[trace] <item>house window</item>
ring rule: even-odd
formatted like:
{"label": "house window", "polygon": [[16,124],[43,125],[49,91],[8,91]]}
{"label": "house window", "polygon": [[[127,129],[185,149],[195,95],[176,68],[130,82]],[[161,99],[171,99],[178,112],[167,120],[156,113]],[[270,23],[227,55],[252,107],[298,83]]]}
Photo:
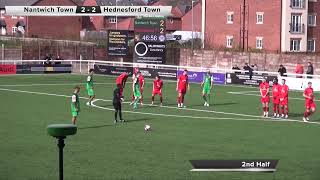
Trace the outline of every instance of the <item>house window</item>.
{"label": "house window", "polygon": [[10,17],[13,19],[17,19],[19,17],[15,16]]}
{"label": "house window", "polygon": [[302,24],[302,15],[300,14],[292,14],[291,16],[290,31],[292,33],[304,33],[304,24]]}
{"label": "house window", "polygon": [[307,45],[307,50],[310,52],[315,52],[315,39],[309,39]]}
{"label": "house window", "polygon": [[314,14],[309,14],[308,17],[308,26],[316,26],[316,15]]}
{"label": "house window", "polygon": [[5,17],[5,11],[3,10],[0,11],[1,19],[4,19]]}
{"label": "house window", "polygon": [[117,18],[115,17],[109,17],[109,23],[116,23],[117,22]]}
{"label": "house window", "polygon": [[256,49],[262,49],[263,47],[263,37],[256,37]]}
{"label": "house window", "polygon": [[305,0],[291,0],[290,5],[292,8],[296,8],[300,9],[305,7]]}
{"label": "house window", "polygon": [[227,12],[227,24],[233,24],[234,18],[234,12]]}
{"label": "house window", "polygon": [[226,47],[231,48],[233,47],[233,36],[226,36],[227,40],[227,42]]}
{"label": "house window", "polygon": [[301,39],[291,39],[290,42],[290,51],[295,52],[299,52],[300,50]]}
{"label": "house window", "polygon": [[17,27],[12,27],[12,34],[15,34],[17,31]]}
{"label": "house window", "polygon": [[263,24],[264,18],[264,13],[262,12],[257,12],[256,15],[257,20],[256,24]]}

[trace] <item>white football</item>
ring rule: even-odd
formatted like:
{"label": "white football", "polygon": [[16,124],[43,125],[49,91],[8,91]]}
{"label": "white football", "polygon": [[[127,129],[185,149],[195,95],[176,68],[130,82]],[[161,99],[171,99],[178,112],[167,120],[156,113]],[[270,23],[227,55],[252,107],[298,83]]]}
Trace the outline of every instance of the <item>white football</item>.
{"label": "white football", "polygon": [[151,130],[151,126],[149,125],[145,125],[144,130],[146,131],[150,131]]}

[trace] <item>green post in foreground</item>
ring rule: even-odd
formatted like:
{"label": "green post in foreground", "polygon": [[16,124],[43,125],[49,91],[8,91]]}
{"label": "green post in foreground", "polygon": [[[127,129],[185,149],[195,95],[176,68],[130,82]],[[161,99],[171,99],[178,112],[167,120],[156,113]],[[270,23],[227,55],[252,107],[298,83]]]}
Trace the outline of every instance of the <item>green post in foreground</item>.
{"label": "green post in foreground", "polygon": [[64,140],[67,136],[76,134],[77,130],[77,126],[70,124],[52,124],[47,127],[48,134],[58,139],[58,145],[57,143],[59,150],[59,180],[63,180],[63,149],[65,145],[64,142]]}

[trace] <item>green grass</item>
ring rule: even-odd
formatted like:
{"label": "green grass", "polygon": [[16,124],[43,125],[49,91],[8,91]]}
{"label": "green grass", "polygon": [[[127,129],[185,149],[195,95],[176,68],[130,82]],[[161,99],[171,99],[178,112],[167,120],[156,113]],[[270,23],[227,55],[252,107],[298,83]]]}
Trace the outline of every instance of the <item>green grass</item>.
{"label": "green grass", "polygon": [[[65,154],[65,180],[127,179],[138,180],[166,180],[187,179],[204,180],[208,179],[227,180],[231,179],[240,180],[267,180],[271,179],[284,180],[318,180],[320,176],[320,144],[318,140],[320,125],[295,122],[279,122],[264,120],[258,117],[247,117],[243,115],[261,116],[259,97],[250,95],[236,95],[227,92],[255,91],[255,88],[230,86],[215,86],[212,100],[213,106],[204,108],[200,94],[201,90],[199,84],[192,84],[190,92],[186,98],[187,109],[176,109],[176,102],[175,83],[166,82],[164,89],[164,104],[169,107],[153,107],[145,106],[137,110],[135,114],[129,111],[123,114],[128,123],[113,125],[113,112],[105,108],[112,108],[110,101],[97,101],[96,105],[103,108],[89,107],[85,105],[86,100],[81,98],[81,111],[78,123],[79,130],[75,136],[68,137],[66,141]],[[55,139],[47,135],[46,130],[47,125],[54,123],[70,123],[70,98],[58,96],[9,91],[5,89],[66,95],[71,95],[73,86],[78,83],[82,87],[80,97],[86,97],[84,85],[85,76],[75,75],[29,75],[25,76],[0,76],[0,96],[1,100],[0,111],[1,116],[0,139],[1,144],[0,153],[0,180],[58,179],[58,153]],[[192,167],[188,160],[197,159],[280,159],[277,173],[229,173],[207,172],[189,172]],[[104,84],[95,84],[95,92],[98,99],[112,100],[112,91],[115,87],[113,77],[95,76],[95,82]],[[301,119],[304,108],[303,100],[291,99],[289,103],[290,111],[290,119]],[[151,84],[148,83],[144,95],[146,104],[150,104]],[[144,133],[143,128],[145,123],[151,124],[154,130],[150,133]],[[125,93],[127,103],[131,98],[129,84]],[[301,92],[290,92],[290,97],[301,98]],[[319,120],[320,117],[317,112],[312,118],[313,122]],[[124,110],[133,111],[129,104],[124,104]],[[225,114],[220,112],[236,113],[241,115]],[[154,115],[138,114],[145,113],[158,114]],[[256,92],[246,92],[250,94],[259,94]],[[40,85],[42,84],[57,84],[55,85]]]}

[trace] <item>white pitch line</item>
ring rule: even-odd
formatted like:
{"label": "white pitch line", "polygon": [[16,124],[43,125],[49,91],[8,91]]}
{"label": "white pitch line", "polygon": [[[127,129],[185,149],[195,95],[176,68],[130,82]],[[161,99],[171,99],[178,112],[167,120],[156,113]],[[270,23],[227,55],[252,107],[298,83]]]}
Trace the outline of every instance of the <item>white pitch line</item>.
{"label": "white pitch line", "polygon": [[[320,122],[304,122],[299,120],[287,119],[277,120],[269,118],[265,119],[263,119],[259,116],[250,115],[244,114],[233,113],[216,111],[204,110],[199,109],[183,108],[179,108],[171,106],[160,106],[163,108],[168,108],[184,110],[195,111],[206,112],[210,112],[219,114],[232,115],[240,116],[258,118],[256,119],[240,119],[230,118],[230,120],[257,121],[261,121],[280,122],[295,122],[304,123],[315,124],[320,125]],[[17,92],[24,93],[40,95],[54,96],[61,97],[70,97],[72,96],[50,93],[38,92],[28,91],[18,90],[12,89],[0,88],[0,91],[2,91]],[[139,113],[141,114],[142,113],[150,115],[161,115],[175,117],[179,116],[177,115],[157,114],[155,113],[136,112],[132,111],[123,111],[126,112]],[[202,118],[207,119],[211,118],[210,119],[213,117],[204,117],[186,116],[180,116],[182,117],[193,118],[197,119]],[[103,101],[111,102],[112,100],[97,99]],[[85,99],[89,99],[85,97],[80,97],[78,98]],[[100,109],[104,109],[106,107],[100,107]],[[107,108],[108,110],[111,108]],[[130,102],[125,102],[128,103]],[[212,118],[215,119],[217,118]]]}
{"label": "white pitch line", "polygon": [[[293,122],[306,123],[302,121],[289,119],[283,119],[279,120],[268,118],[263,118],[259,116],[252,116],[254,117],[258,117],[254,119],[233,118],[223,118],[215,117],[217,118],[212,117],[194,116],[190,116],[174,115],[166,114],[152,113],[133,111],[121,111],[124,112],[136,114],[151,115],[155,116],[174,117],[182,118],[199,119],[206,119],[221,120],[225,120],[244,121],[253,121],[278,122]],[[96,100],[92,101],[92,106],[97,108],[112,111],[114,111],[114,109],[112,108],[103,107],[95,105],[94,102],[99,101],[105,101],[102,99],[94,99]],[[320,125],[320,123],[318,122],[307,122],[307,123],[318,124]],[[171,108],[171,106],[161,106],[159,107],[164,107],[168,108],[169,107]],[[191,109],[184,108],[181,110],[189,110]],[[220,112],[218,113],[222,113],[224,112]],[[174,106],[173,108],[175,108]],[[181,109],[180,107],[179,109]]]}
{"label": "white pitch line", "polygon": [[[240,95],[253,96],[261,97],[261,95],[257,94],[244,93],[242,93],[247,91],[243,91],[239,92],[227,92],[230,94]],[[306,100],[303,98],[299,98],[289,97],[289,99],[300,100]],[[320,102],[320,100],[314,100],[319,102]],[[269,96],[272,97],[272,96],[273,95]]]}
{"label": "white pitch line", "polygon": [[[150,115],[157,116],[174,117],[184,118],[199,119],[204,119],[227,120],[234,120],[234,118],[226,118],[216,117],[218,118],[210,117],[196,116],[192,116],[176,115],[165,114],[155,113],[142,112],[134,111],[128,111],[124,110],[126,111],[121,111],[124,112],[136,114]],[[93,101],[92,102],[92,106],[97,108],[111,111],[115,111],[114,110],[113,108],[109,108],[100,106],[94,104],[94,102],[101,100],[102,99],[97,99]],[[259,120],[257,119],[239,119],[242,120]]]}
{"label": "white pitch line", "polygon": [[[67,85],[65,86],[72,85],[77,85],[86,84],[84,83],[53,83],[51,84],[12,84],[0,85],[0,87],[27,87],[31,86],[29,87],[34,86],[60,86],[60,85],[62,86]],[[95,83],[93,84],[101,85],[116,84],[114,83]]]}

